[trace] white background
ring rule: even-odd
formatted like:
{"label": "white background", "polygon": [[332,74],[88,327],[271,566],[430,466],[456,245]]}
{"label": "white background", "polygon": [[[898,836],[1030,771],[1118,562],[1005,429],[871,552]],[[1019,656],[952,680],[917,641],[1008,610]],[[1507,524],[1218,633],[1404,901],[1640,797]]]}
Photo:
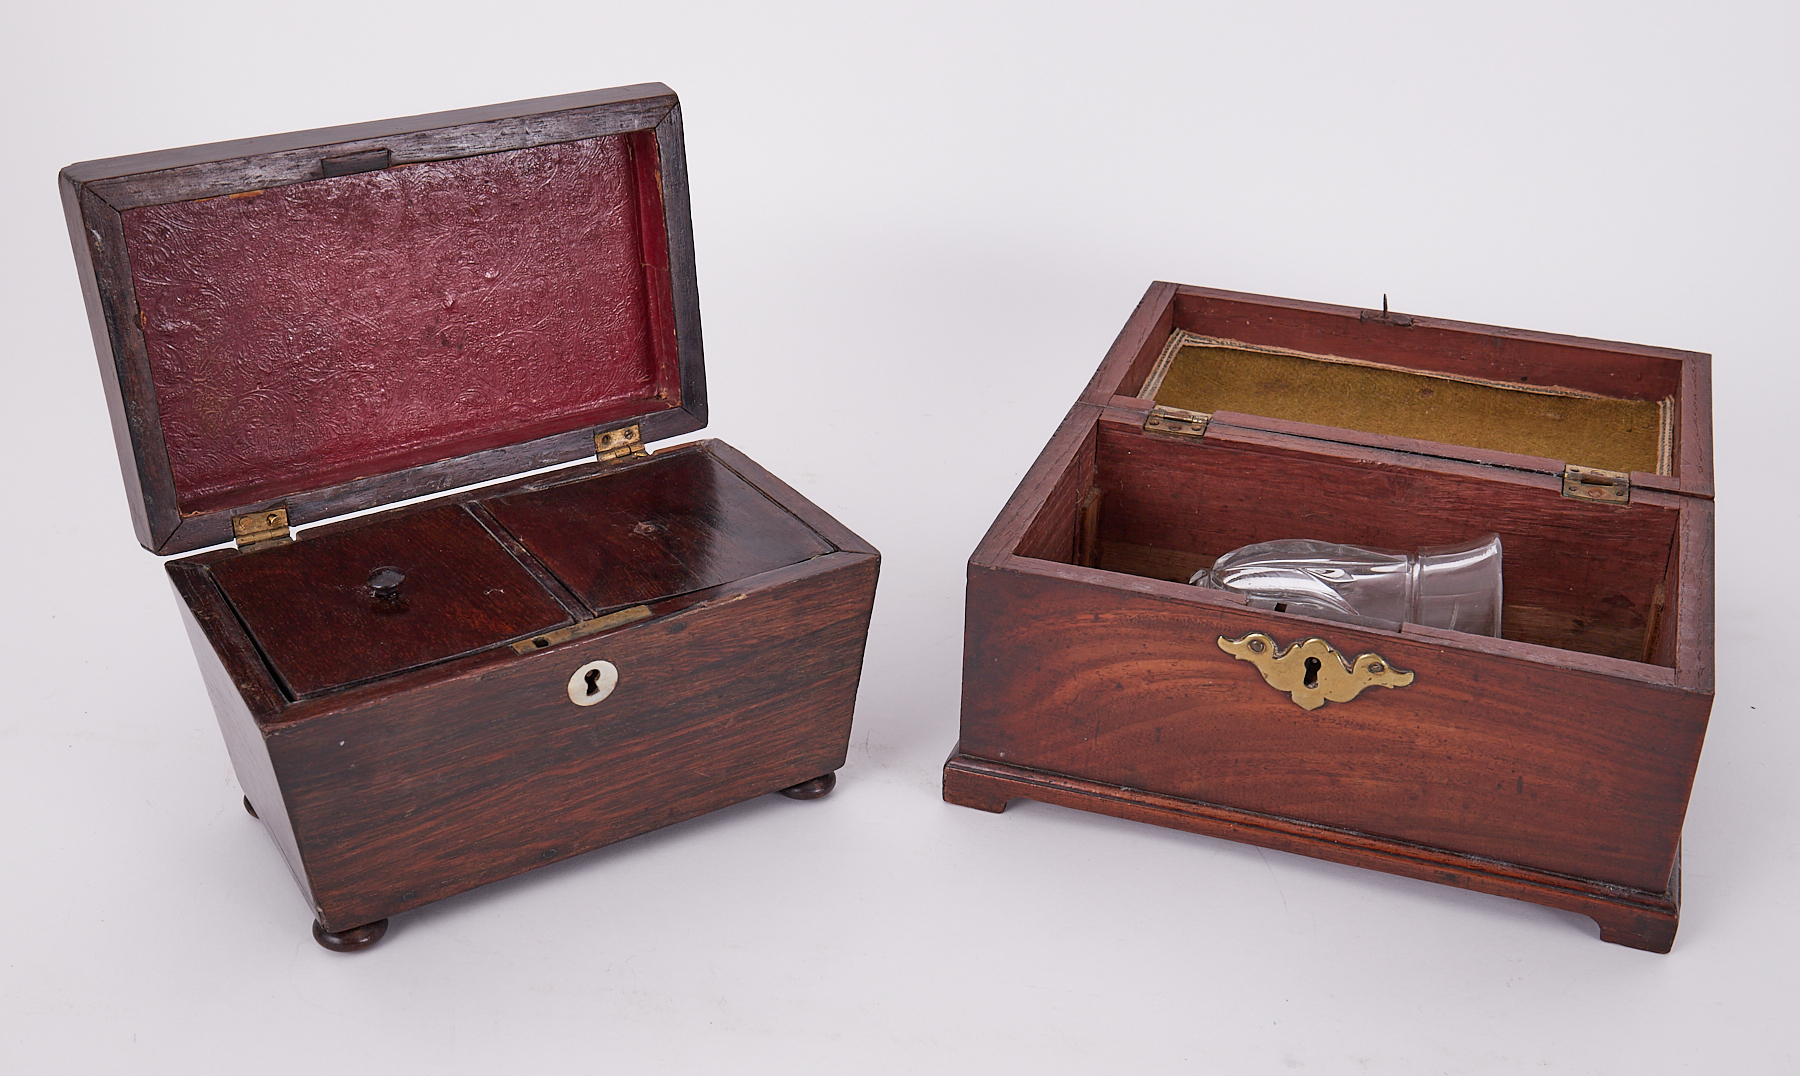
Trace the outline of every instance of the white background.
{"label": "white background", "polygon": [[[1793,631],[1797,249],[1796,17],[1782,4],[842,4],[148,3],[18,4],[0,25],[0,85],[7,103],[3,251],[4,706],[0,731],[0,1065],[18,1072],[1509,1072],[1792,1072],[1797,846]],[[158,562],[134,543],[53,180],[74,160],[652,80],[683,95],[713,414],[712,428],[882,548],[884,567],[849,761],[834,796],[809,804],[768,797],[398,917],[386,942],[351,958],[317,948],[299,891],[240,796]],[[1668,957],[1603,944],[1585,917],[1027,802],[996,816],[942,804],[939,767],[956,738],[964,562],[1153,278],[1406,311],[1714,352],[1718,505],[1718,697],[1686,827],[1683,927]]]}

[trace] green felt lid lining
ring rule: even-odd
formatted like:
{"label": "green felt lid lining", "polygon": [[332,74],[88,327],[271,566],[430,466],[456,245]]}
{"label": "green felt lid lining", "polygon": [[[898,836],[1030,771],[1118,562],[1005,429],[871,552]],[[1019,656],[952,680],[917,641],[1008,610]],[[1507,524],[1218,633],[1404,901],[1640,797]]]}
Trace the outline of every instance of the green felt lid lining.
{"label": "green felt lid lining", "polygon": [[1566,388],[1518,384],[1415,371],[1395,366],[1232,341],[1175,330],[1139,396],[1163,405],[1206,413],[1227,411],[1538,457],[1620,472],[1672,473],[1674,400],[1618,399]]}

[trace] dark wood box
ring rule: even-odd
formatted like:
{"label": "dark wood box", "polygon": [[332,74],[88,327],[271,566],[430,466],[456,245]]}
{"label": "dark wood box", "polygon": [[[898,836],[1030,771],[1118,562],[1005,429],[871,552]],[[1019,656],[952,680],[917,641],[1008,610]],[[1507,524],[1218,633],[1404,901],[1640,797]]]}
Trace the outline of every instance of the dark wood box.
{"label": "dark wood box", "polygon": [[[1136,819],[1570,909],[1593,917],[1606,940],[1665,953],[1678,926],[1680,834],[1713,697],[1713,518],[1708,355],[1158,283],[1150,289],[1092,380],[969,561],[961,738],[944,771],[946,800],[997,812],[1016,796]],[[1251,607],[1237,597],[1185,583],[1221,553],[1255,542],[1297,537],[1407,551],[1492,533],[1502,535],[1506,594],[1501,638],[1407,624],[1359,626]],[[1362,654],[1414,680],[1306,709],[1224,645],[1263,632],[1279,652],[1320,637],[1348,664]],[[1571,415],[1584,408],[1613,409],[1628,445],[1590,444]],[[1434,401],[1487,393],[1462,412]]]}
{"label": "dark wood box", "polygon": [[[62,172],[62,190],[139,541],[159,555],[213,548],[167,565],[248,807],[266,825],[315,911],[314,935],[330,949],[358,948],[378,939],[396,913],[769,791],[806,799],[829,791],[846,752],[879,560],[873,548],[752,461],[717,440],[648,453],[646,443],[703,428],[707,409],[680,108],[673,92],[654,84],[76,164]],[[408,502],[292,533],[293,526]]]}

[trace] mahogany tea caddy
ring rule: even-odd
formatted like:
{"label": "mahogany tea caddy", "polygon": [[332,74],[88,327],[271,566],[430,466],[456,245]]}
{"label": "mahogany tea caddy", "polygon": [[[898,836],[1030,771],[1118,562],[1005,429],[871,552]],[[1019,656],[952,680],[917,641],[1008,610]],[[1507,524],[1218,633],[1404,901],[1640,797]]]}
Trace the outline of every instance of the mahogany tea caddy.
{"label": "mahogany tea caddy", "polygon": [[[996,812],[1021,796],[1550,905],[1593,917],[1604,940],[1666,953],[1679,922],[1680,836],[1713,697],[1713,501],[1708,355],[1157,282],[1150,288],[1102,364],[969,561],[961,736],[943,772],[946,801]],[[1400,551],[1461,542],[1498,533],[1505,553],[1501,638],[1408,624],[1354,625],[1248,606],[1242,597],[1186,584],[1193,572],[1239,546],[1293,537]]]}
{"label": "mahogany tea caddy", "polygon": [[[707,409],[680,104],[668,87],[651,84],[89,162],[64,169],[61,186],[139,542],[159,555],[213,548],[166,565],[249,811],[270,831],[313,910],[315,938],[336,951],[372,945],[397,913],[764,793],[823,796],[844,761],[879,563],[878,552],[797,492],[721,441],[700,441],[649,454],[647,444],[704,428]],[[443,496],[331,522],[331,518],[446,492]]]}

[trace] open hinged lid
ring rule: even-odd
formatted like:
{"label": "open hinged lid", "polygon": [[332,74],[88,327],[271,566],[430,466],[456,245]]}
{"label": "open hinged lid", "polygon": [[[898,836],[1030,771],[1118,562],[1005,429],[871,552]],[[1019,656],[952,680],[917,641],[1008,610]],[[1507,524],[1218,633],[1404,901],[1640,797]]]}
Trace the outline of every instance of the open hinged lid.
{"label": "open hinged lid", "polygon": [[244,536],[263,524],[294,525],[696,430],[706,425],[705,383],[679,100],[665,85],[651,84],[86,162],[62,170],[62,187],[138,537],[146,549],[177,553]]}
{"label": "open hinged lid", "polygon": [[1160,283],[1153,286],[1092,387],[1093,402],[1146,410],[1145,431],[1190,436],[1227,428],[1324,440],[1562,475],[1567,496],[1622,504],[1632,488],[1712,496],[1709,357],[1703,354]]}

